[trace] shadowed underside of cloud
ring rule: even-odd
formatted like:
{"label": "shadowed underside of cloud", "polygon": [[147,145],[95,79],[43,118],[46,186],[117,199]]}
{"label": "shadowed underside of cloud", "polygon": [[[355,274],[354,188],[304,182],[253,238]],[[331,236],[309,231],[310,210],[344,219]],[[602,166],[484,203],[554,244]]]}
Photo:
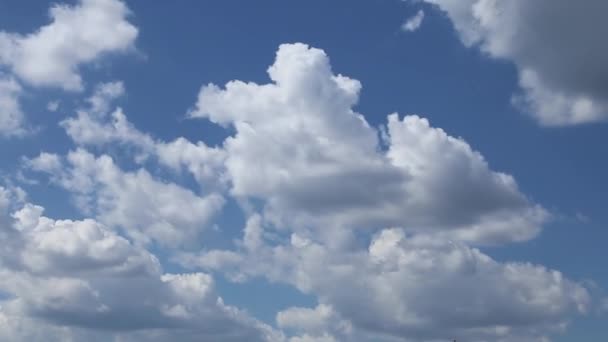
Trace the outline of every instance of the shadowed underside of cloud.
{"label": "shadowed underside of cloud", "polygon": [[533,116],[543,125],[568,125],[608,120],[608,68],[605,62],[608,58],[608,51],[602,34],[608,26],[604,16],[608,9],[608,2],[601,0],[591,0],[580,3],[564,0],[543,0],[535,1],[519,0],[509,1],[487,0],[424,0],[429,3],[435,4],[449,16],[464,45],[477,47],[492,57],[509,60],[515,64],[518,70],[521,93],[514,96],[514,103]]}
{"label": "shadowed underside of cloud", "polygon": [[0,237],[2,245],[11,247],[0,252],[0,291],[7,295],[0,302],[0,336],[3,340],[20,341],[57,341],[89,339],[107,340],[112,337],[132,341],[165,340],[177,338],[181,340],[268,341],[280,338],[272,329],[233,307],[227,306],[216,293],[213,278],[205,273],[164,274],[157,258],[141,247],[136,246],[96,220],[53,220],[42,215],[44,208],[19,200],[14,191],[0,188]]}

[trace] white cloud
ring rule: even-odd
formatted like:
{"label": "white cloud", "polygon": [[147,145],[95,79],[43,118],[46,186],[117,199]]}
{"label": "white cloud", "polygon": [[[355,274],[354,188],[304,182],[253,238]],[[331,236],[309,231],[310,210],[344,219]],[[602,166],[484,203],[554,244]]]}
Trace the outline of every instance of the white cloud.
{"label": "white cloud", "polygon": [[55,100],[47,103],[47,107],[46,107],[49,112],[57,112],[60,106],[60,101],[56,100]]}
{"label": "white cloud", "polygon": [[419,10],[415,15],[409,18],[403,23],[401,27],[403,31],[408,32],[413,32],[419,29],[423,21],[425,14],[423,10]]}
{"label": "white cloud", "polygon": [[52,86],[71,91],[81,90],[84,86],[79,71],[81,65],[95,61],[100,57],[109,53],[124,52],[133,48],[139,30],[126,20],[129,10],[123,2],[118,0],[81,0],[76,6],[54,5],[49,12],[52,21],[31,34],[23,35],[14,33],[0,32],[0,64],[8,65],[17,76],[26,82],[35,86]]}
{"label": "white cloud", "polygon": [[605,65],[608,54],[600,32],[607,27],[604,15],[608,9],[608,3],[601,0],[587,1],[573,5],[569,0],[511,1],[483,0],[424,0],[437,5],[449,16],[465,45],[478,47],[492,57],[512,61],[518,68],[520,85],[523,93],[514,98],[515,103],[533,115],[544,125],[567,125],[606,120],[608,116],[608,95],[606,88],[608,77]]}
{"label": "white cloud", "polygon": [[289,308],[278,313],[276,319],[277,323],[280,328],[293,330],[303,335],[291,337],[290,342],[299,341],[338,341],[333,334],[344,336],[352,334],[352,325],[347,321],[341,320],[332,307],[324,304],[320,304],[314,309],[295,307]]}
{"label": "white cloud", "polygon": [[24,116],[19,101],[19,97],[22,92],[21,86],[11,77],[4,75],[0,71],[0,136],[14,136],[24,134],[23,122],[24,124]]}
{"label": "white cloud", "polygon": [[412,231],[441,231],[455,239],[480,243],[495,243],[526,240],[535,237],[547,215],[543,209],[531,203],[520,193],[512,176],[491,171],[482,156],[470,148],[463,140],[450,137],[440,129],[431,127],[427,121],[417,116],[408,116],[401,120],[395,115],[390,115],[387,144],[390,149],[386,154],[378,138],[379,132],[368,124],[363,116],[353,111],[361,86],[358,81],[332,73],[328,58],[323,51],[300,44],[286,45],[279,47],[275,63],[268,70],[272,83],[261,85],[236,81],[229,82],[223,90],[213,84],[202,87],[195,108],[190,111],[190,116],[207,118],[217,124],[234,126],[236,133],[224,142],[226,172],[231,184],[230,193],[240,199],[265,199],[265,216],[278,225],[286,227],[339,225],[353,227],[401,226]]}
{"label": "white cloud", "polygon": [[[140,247],[135,246],[99,222],[89,219],[79,221],[67,220],[55,220],[42,216],[44,208],[26,203],[12,213],[13,221],[9,224],[2,224],[0,237],[2,245],[11,247],[11,253],[0,253],[0,290],[4,295],[0,303],[0,338],[13,341],[119,340],[123,341],[210,340],[235,341],[279,341],[282,335],[236,308],[226,305],[216,293],[213,279],[209,275],[201,273],[181,274],[164,274],[156,257]],[[10,192],[0,187],[0,200],[9,198]]]}
{"label": "white cloud", "polygon": [[58,156],[44,153],[34,159],[26,160],[26,166],[36,171],[41,171],[50,174],[52,180],[73,194],[82,212],[95,214],[98,220],[110,226],[126,230],[128,235],[140,243],[155,241],[163,245],[173,246],[185,244],[198,244],[197,239],[224,204],[224,197],[217,193],[212,193],[205,196],[200,196],[189,190],[174,184],[154,179],[150,173],[143,169],[132,172],[125,172],[116,166],[111,157],[104,155],[96,157],[82,148],[67,154],[67,164],[56,165],[61,160]]}
{"label": "white cloud", "polygon": [[326,334],[319,336],[312,336],[307,334],[303,334],[305,335],[293,337],[289,339],[289,342],[335,342],[337,341],[333,336]]}
{"label": "white cloud", "polygon": [[117,99],[125,95],[125,89],[124,84],[120,81],[111,82],[103,83],[97,85],[93,94],[87,101],[90,105],[90,109],[89,112],[93,115],[98,116],[102,116],[109,112],[113,102]]}
{"label": "white cloud", "polygon": [[[315,308],[289,308],[277,314],[277,324],[289,333],[290,342],[343,340],[388,341],[406,337],[415,342],[455,338],[473,341],[526,342],[539,341],[564,328],[572,315],[587,311],[590,299],[586,288],[555,271],[536,265],[496,261],[478,249],[466,246],[529,240],[538,234],[549,214],[521,193],[513,176],[491,170],[486,160],[462,139],[454,138],[417,115],[388,115],[386,128],[376,130],[354,109],[361,87],[358,81],[333,73],[326,53],[302,44],[281,45],[275,62],[268,70],[272,82],[263,85],[232,80],[223,89],[214,85],[203,86],[191,114],[234,129],[234,133],[217,148],[179,138],[171,142],[160,141],[134,127],[119,108],[113,109],[112,101],[125,92],[121,82],[99,85],[88,106],[61,124],[79,148],[64,157],[47,153],[24,162],[29,169],[49,173],[52,181],[72,193],[84,213],[91,212],[96,221],[46,221],[34,242],[13,246],[27,251],[27,257],[5,258],[29,272],[26,282],[36,283],[40,277],[51,277],[43,270],[52,269],[57,291],[49,296],[63,299],[59,308],[53,307],[44,293],[24,303],[40,316],[71,321],[82,316],[79,326],[89,327],[91,317],[100,318],[96,324],[117,324],[118,316],[103,316],[106,307],[116,305],[113,298],[130,296],[127,288],[106,296],[113,283],[99,287],[87,277],[67,276],[76,272],[69,259],[77,257],[104,276],[128,268],[125,258],[138,265],[139,254],[129,254],[153,241],[169,247],[183,266],[224,273],[230,280],[244,282],[256,276],[287,284],[316,297],[319,303]],[[156,276],[122,283],[144,290],[134,297],[141,303],[154,294],[154,311],[128,323],[135,326],[159,313],[189,327],[195,317],[204,317],[210,325],[225,326],[238,322],[244,334],[214,337],[220,340],[244,340],[245,333],[262,334],[266,340],[282,340],[282,336],[222,303],[215,294],[208,274],[165,275],[147,270]],[[250,216],[235,249],[207,249],[195,255],[178,248],[195,241],[224,203],[224,196],[233,196]],[[151,157],[169,169],[189,171],[201,185],[203,195],[155,178],[139,163],[134,171],[121,170],[109,155],[94,156],[82,146],[104,147],[113,143],[136,148],[136,161]],[[174,335],[182,332],[173,325],[164,328],[174,334],[130,333],[120,338],[138,340],[194,339],[209,335]],[[22,231],[36,222],[36,207],[26,206],[30,211],[13,215]],[[24,304],[10,302],[8,313],[14,316]],[[106,258],[106,246],[111,245],[116,259]],[[79,232],[78,236],[66,238],[64,233],[68,228]],[[191,301],[207,303],[202,307],[188,306]],[[115,233],[124,231],[134,244]],[[126,304],[125,312],[140,312]],[[56,240],[68,242],[58,247]]]}
{"label": "white cloud", "polygon": [[137,161],[143,161],[153,156],[162,165],[178,172],[184,170],[190,173],[202,185],[207,188],[225,188],[226,179],[223,173],[225,157],[225,152],[222,148],[210,147],[202,142],[193,143],[182,137],[169,142],[160,141],[147,134],[140,131],[129,121],[121,108],[113,108],[113,101],[124,95],[125,91],[123,83],[118,81],[98,85],[93,95],[87,101],[90,107],[78,109],[76,116],[62,120],[61,125],[70,137],[78,146],[90,146],[103,147],[109,145],[116,144],[135,148]]}
{"label": "white cloud", "polygon": [[309,238],[293,235],[290,242],[267,239],[254,250],[246,249],[231,252],[241,257],[224,264],[204,264],[205,252],[200,257],[183,255],[181,260],[185,265],[198,266],[223,272],[233,279],[261,276],[273,281],[291,284],[303,292],[317,296],[321,304],[315,309],[293,308],[280,313],[277,318],[279,325],[310,337],[337,336],[339,341],[368,336],[370,341],[376,340],[373,336],[393,336],[419,341],[447,340],[451,338],[469,341],[537,341],[563,329],[571,315],[587,312],[590,302],[589,294],[584,287],[565,278],[560,272],[525,263],[499,263],[477,249],[435,237],[409,236],[401,229],[386,229],[375,235],[367,247],[340,249]]}

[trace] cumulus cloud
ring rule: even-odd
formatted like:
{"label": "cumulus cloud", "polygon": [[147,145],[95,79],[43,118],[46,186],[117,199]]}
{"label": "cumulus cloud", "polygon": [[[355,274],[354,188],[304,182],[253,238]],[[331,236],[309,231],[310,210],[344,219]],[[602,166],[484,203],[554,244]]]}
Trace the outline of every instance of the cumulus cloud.
{"label": "cumulus cloud", "polygon": [[56,220],[43,216],[43,208],[29,203],[19,204],[20,208],[13,210],[4,205],[11,199],[11,191],[0,188],[0,204],[4,218],[9,211],[12,220],[2,222],[0,238],[4,246],[11,246],[13,253],[0,253],[0,290],[4,295],[0,303],[0,336],[10,340],[47,341],[86,340],[165,341],[171,339],[190,341],[200,340],[247,341],[277,341],[281,335],[236,308],[226,305],[216,293],[213,278],[205,273],[164,274],[157,258],[144,249],[136,246],[96,220]]}
{"label": "cumulus cloud", "polygon": [[321,304],[314,308],[291,307],[278,313],[276,319],[278,326],[284,329],[292,330],[302,335],[293,336],[289,342],[302,341],[315,341],[319,342],[326,341],[338,341],[334,335],[345,336],[352,334],[353,328],[350,322],[340,319],[332,307],[324,304]]}
{"label": "cumulus cloud", "polygon": [[402,229],[384,229],[374,236],[366,248],[337,249],[327,244],[294,234],[286,241],[266,238],[254,248],[244,248],[231,252],[239,258],[224,258],[225,263],[209,264],[206,259],[207,254],[181,256],[182,264],[224,272],[234,279],[263,276],[270,280],[291,284],[303,292],[316,295],[321,303],[316,309],[292,308],[277,314],[279,326],[292,329],[311,338],[335,336],[339,340],[350,340],[356,336],[386,336],[408,338],[417,341],[447,340],[454,338],[470,341],[535,341],[563,329],[570,315],[587,312],[590,302],[589,294],[583,286],[567,279],[559,272],[541,266],[524,263],[499,263],[475,248],[443,239],[407,235]]}
{"label": "cumulus cloud", "polygon": [[[300,44],[286,44],[279,48],[275,62],[268,70],[272,83],[261,85],[236,81],[229,82],[223,89],[211,84],[201,88],[196,106],[188,113],[193,117],[207,118],[217,124],[234,127],[236,133],[224,142],[226,172],[231,184],[231,194],[239,198],[265,200],[265,216],[284,226],[337,225],[357,227],[401,226],[414,231],[442,231],[456,239],[481,243],[492,243],[527,240],[535,236],[547,215],[543,209],[533,204],[519,191],[513,178],[505,174],[491,171],[483,157],[462,140],[451,137],[442,130],[431,126],[427,120],[416,116],[407,116],[401,120],[396,114],[388,116],[388,138],[381,143],[378,130],[370,126],[362,115],[353,111],[352,106],[357,102],[361,86],[358,81],[333,73],[328,58],[323,51]],[[388,146],[388,152],[383,152],[384,144]]]}
{"label": "cumulus cloud", "polygon": [[134,148],[137,154],[136,158],[139,162],[152,158],[156,160],[162,165],[176,172],[187,171],[205,188],[221,188],[225,187],[226,180],[223,174],[223,166],[225,158],[225,152],[222,148],[209,146],[201,141],[193,143],[182,137],[168,142],[162,141],[138,130],[129,120],[120,107],[114,108],[112,103],[126,92],[123,83],[119,81],[98,84],[93,94],[87,101],[90,106],[77,110],[76,116],[65,119],[61,123],[67,134],[77,145],[85,147],[104,147],[110,145],[116,145]]}
{"label": "cumulus cloud", "polygon": [[186,243],[195,243],[203,230],[210,225],[211,220],[222,207],[225,201],[222,195],[214,192],[201,197],[192,191],[174,184],[157,180],[143,168],[133,172],[126,172],[117,167],[112,158],[106,155],[97,157],[81,148],[69,153],[64,160],[56,155],[44,153],[35,158],[25,161],[26,166],[32,170],[48,173],[52,181],[72,193],[77,204],[84,213],[94,214],[97,219],[110,226],[124,229],[129,236],[138,242],[146,244],[155,241],[163,245],[174,246]]}
{"label": "cumulus cloud", "polygon": [[424,10],[419,10],[415,15],[409,18],[402,24],[401,29],[406,32],[413,32],[419,29],[423,21],[425,14]]}
{"label": "cumulus cloud", "polygon": [[448,15],[464,44],[478,47],[490,56],[511,61],[516,65],[519,75],[519,84],[523,92],[514,97],[514,102],[539,120],[543,125],[567,125],[607,120],[608,116],[608,95],[606,91],[608,82],[608,69],[604,66],[608,53],[599,31],[606,27],[604,15],[608,9],[608,3],[601,0],[587,1],[573,6],[572,2],[565,0],[553,1],[549,0],[535,1],[518,0],[514,1],[478,0],[455,1],[451,0],[424,0],[436,5]]}
{"label": "cumulus cloud", "polygon": [[300,44],[281,45],[273,65],[268,69],[271,83],[260,84],[231,81],[223,88],[213,85],[203,86],[189,116],[205,118],[235,130],[223,145],[230,194],[242,200],[252,200],[251,207],[261,211],[251,215],[235,248],[208,250],[197,254],[183,253],[174,258],[184,266],[224,273],[232,281],[244,282],[254,276],[294,286],[303,293],[315,295],[320,303],[316,308],[290,308],[276,315],[278,325],[291,333],[291,341],[331,341],[336,340],[387,341],[405,338],[414,341],[461,339],[469,341],[538,341],[564,329],[571,315],[587,312],[591,296],[583,286],[564,277],[560,272],[527,263],[499,262],[468,244],[517,242],[535,237],[549,214],[522,194],[512,176],[491,170],[486,160],[463,140],[451,136],[417,115],[388,115],[385,129],[375,129],[354,109],[361,87],[358,81],[333,73],[325,52]]}
{"label": "cumulus cloud", "polygon": [[82,64],[93,62],[105,54],[123,52],[132,49],[139,30],[126,19],[130,12],[124,2],[117,0],[82,0],[74,6],[54,5],[49,12],[51,22],[32,33],[25,35],[0,31],[0,64],[5,64],[20,78],[26,82],[35,86],[52,86],[71,91],[82,90],[83,82],[78,70]]}

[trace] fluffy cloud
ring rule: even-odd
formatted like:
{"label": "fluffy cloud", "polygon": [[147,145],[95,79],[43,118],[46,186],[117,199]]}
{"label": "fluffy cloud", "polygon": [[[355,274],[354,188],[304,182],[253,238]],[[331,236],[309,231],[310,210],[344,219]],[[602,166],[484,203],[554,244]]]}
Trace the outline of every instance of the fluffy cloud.
{"label": "fluffy cloud", "polygon": [[409,18],[403,23],[401,27],[403,31],[408,32],[413,32],[419,29],[423,21],[425,14],[423,10],[419,10],[415,15]]}
{"label": "fluffy cloud", "polygon": [[91,62],[108,53],[124,52],[132,48],[139,30],[125,19],[130,12],[125,4],[118,0],[82,0],[76,6],[54,5],[50,10],[51,23],[30,34],[24,35],[14,33],[0,32],[0,64],[8,65],[15,74],[28,83],[37,86],[56,86],[70,91],[81,90],[83,86],[78,70],[82,64]]}
{"label": "fluffy cloud", "polygon": [[133,145],[146,152],[154,148],[154,141],[150,136],[139,131],[128,121],[121,108],[112,109],[113,101],[124,95],[125,91],[124,86],[122,82],[117,81],[97,85],[92,96],[87,99],[88,107],[77,110],[76,117],[71,117],[64,120],[60,123],[70,138],[79,145],[87,146],[102,146],[113,142]]}
{"label": "fluffy cloud", "polygon": [[[401,229],[385,229],[374,236],[366,248],[341,249],[294,234],[288,242],[267,238],[257,228],[258,235],[263,240],[254,246],[243,241],[244,248],[234,252],[223,251],[225,256],[233,254],[232,258],[223,258],[216,264],[208,264],[207,253],[197,256],[185,255],[180,259],[184,264],[224,272],[230,277],[241,281],[252,276],[264,276],[270,280],[291,284],[303,292],[316,295],[321,303],[316,309],[294,308],[281,312],[277,318],[279,326],[292,329],[310,338],[329,338],[336,335],[338,340],[349,340],[356,336],[369,336],[370,340],[391,336],[420,341],[448,340],[454,338],[470,341],[536,341],[564,328],[570,315],[587,311],[590,301],[588,291],[580,285],[565,278],[560,272],[525,263],[499,263],[477,249],[435,237],[409,236]],[[250,226],[244,231],[252,232]]]}
{"label": "fluffy cloud", "polygon": [[112,158],[106,155],[98,157],[82,149],[68,153],[65,166],[62,159],[56,155],[44,153],[33,159],[26,161],[26,166],[33,170],[45,172],[51,175],[52,181],[74,194],[76,202],[83,212],[93,214],[102,222],[110,226],[124,229],[130,237],[141,243],[157,242],[163,245],[174,246],[186,243],[196,243],[196,239],[209,223],[212,218],[224,205],[224,197],[217,193],[212,193],[205,196],[200,196],[189,190],[174,184],[156,180],[150,173],[143,169],[132,172],[125,172],[115,165]]}
{"label": "fluffy cloud", "polygon": [[600,32],[607,25],[603,14],[608,10],[608,3],[601,0],[588,1],[573,6],[571,1],[564,0],[554,1],[550,0],[532,1],[521,0],[511,1],[483,0],[424,0],[440,7],[451,19],[463,43],[468,46],[477,46],[484,52],[493,57],[512,61],[518,68],[520,85],[524,93],[515,97],[515,102],[533,115],[544,125],[564,125],[607,120],[608,116],[608,95],[606,88],[608,74],[605,64],[608,54]]}
{"label": "fluffy cloud", "polygon": [[379,141],[379,131],[369,126],[363,116],[353,111],[361,86],[358,81],[333,73],[328,58],[323,51],[300,44],[280,46],[275,62],[268,70],[272,83],[261,85],[236,81],[229,82],[224,89],[209,84],[201,89],[196,106],[190,112],[190,116],[207,118],[216,124],[233,126],[236,132],[224,142],[226,172],[231,184],[231,193],[238,198],[265,200],[265,215],[280,226],[335,226],[364,227],[401,226],[414,231],[440,231],[456,239],[481,243],[493,243],[524,240],[535,237],[547,215],[543,209],[531,203],[520,193],[512,176],[491,171],[482,156],[470,148],[463,140],[450,137],[440,129],[431,127],[427,120],[414,115],[401,119],[395,114],[388,116],[388,130],[385,141]]}
{"label": "fluffy cloud", "polygon": [[[128,341],[162,341],[173,339],[188,341],[201,340],[242,341],[274,341],[280,339],[281,335],[235,308],[224,304],[221,298],[216,294],[213,279],[205,273],[177,274],[163,274],[158,260],[147,251],[134,245],[102,224],[90,219],[80,221],[51,219],[42,215],[44,208],[27,203],[16,204],[10,191],[0,187],[0,208],[3,217],[0,238],[4,246],[11,246],[12,253],[0,253],[0,291],[4,294],[0,304],[0,336],[8,340],[48,341],[83,340],[108,340],[112,338]],[[22,208],[11,211],[9,203]],[[13,218],[7,221],[8,213]]]}
{"label": "fluffy cloud", "polygon": [[123,82],[111,82],[98,85],[93,95],[88,99],[89,107],[77,110],[76,116],[65,119],[60,123],[70,138],[79,146],[86,146],[102,147],[114,144],[124,147],[130,147],[135,149],[137,161],[142,161],[152,158],[156,159],[160,164],[176,172],[187,171],[202,185],[207,189],[212,188],[224,188],[226,181],[224,171],[225,150],[217,147],[209,147],[203,142],[193,143],[182,137],[169,142],[160,141],[147,134],[140,131],[129,122],[121,107],[113,108],[112,103],[115,99],[123,95],[125,91]]}
{"label": "fluffy cloud", "polygon": [[278,313],[276,319],[278,326],[284,329],[291,329],[303,335],[291,337],[290,342],[303,341],[314,341],[318,342],[331,341],[337,341],[333,334],[344,336],[352,334],[353,328],[350,322],[340,319],[332,307],[322,304],[313,309],[297,307],[292,307]]}
{"label": "fluffy cloud", "polygon": [[294,229],[313,226],[373,227],[400,226],[414,232],[435,232],[450,238],[478,243],[498,243],[527,240],[535,236],[548,216],[544,209],[532,203],[522,194],[511,176],[491,170],[482,156],[461,139],[451,137],[441,129],[432,127],[426,119],[416,116],[407,116],[401,119],[395,114],[389,115],[384,139],[380,139],[380,132],[368,124],[363,116],[353,111],[361,87],[358,81],[334,74],[324,52],[301,44],[281,45],[274,65],[268,69],[273,83],[262,85],[237,81],[229,82],[223,90],[213,84],[202,88],[196,105],[190,112],[191,117],[204,117],[223,126],[233,125],[236,132],[219,147],[209,147],[204,142],[193,143],[183,138],[168,142],[159,141],[136,129],[128,120],[120,108],[112,111],[111,101],[125,91],[121,82],[100,85],[89,101],[90,107],[78,111],[76,116],[65,120],[62,124],[69,136],[78,144],[84,146],[102,146],[112,144],[135,146],[139,159],[153,157],[162,165],[177,171],[186,170],[206,189],[229,189],[231,194],[241,200],[263,200],[265,215],[277,225]]}
{"label": "fluffy cloud", "polygon": [[13,136],[22,134],[23,130],[22,123],[23,125],[24,117],[19,101],[19,97],[22,91],[21,87],[13,78],[3,75],[0,71],[0,136]]}

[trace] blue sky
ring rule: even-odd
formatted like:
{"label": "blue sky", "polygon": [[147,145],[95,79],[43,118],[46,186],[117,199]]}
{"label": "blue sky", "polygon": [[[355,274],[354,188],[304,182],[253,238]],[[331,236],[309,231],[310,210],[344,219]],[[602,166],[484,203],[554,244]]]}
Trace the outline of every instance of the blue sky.
{"label": "blue sky", "polygon": [[[608,165],[604,157],[608,112],[606,53],[593,35],[607,27],[599,13],[607,6],[601,1],[571,2],[419,1],[215,1],[179,3],[91,0],[56,2],[0,1],[0,135],[3,157],[0,161],[0,238],[7,249],[0,254],[0,340],[68,340],[339,341],[438,341],[456,338],[465,341],[600,341],[605,334],[608,280],[603,262],[608,217],[605,211]],[[419,16],[406,30],[402,25]]]}

